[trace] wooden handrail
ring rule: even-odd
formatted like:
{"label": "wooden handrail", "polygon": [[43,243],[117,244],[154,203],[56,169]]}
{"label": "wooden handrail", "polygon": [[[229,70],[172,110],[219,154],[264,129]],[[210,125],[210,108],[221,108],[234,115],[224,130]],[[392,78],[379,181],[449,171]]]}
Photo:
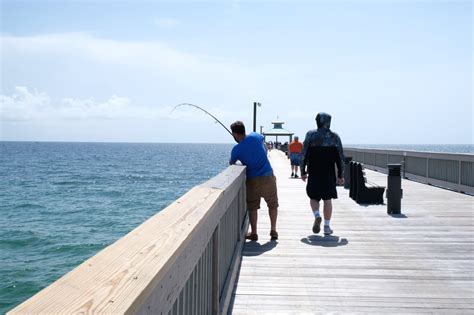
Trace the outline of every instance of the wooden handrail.
{"label": "wooden handrail", "polygon": [[[219,258],[223,255],[216,246],[220,241],[218,232],[223,218],[237,211],[240,222],[226,221],[231,225],[235,224],[238,235],[232,238],[234,250],[231,254],[240,253],[241,236],[244,231],[245,209],[245,166],[231,166],[208,182],[195,187],[170,205],[123,237],[101,251],[41,291],[9,312],[8,314],[50,314],[54,313],[81,314],[106,313],[111,314],[129,314],[142,313],[165,314],[174,309],[181,310],[196,308],[202,313],[220,313],[223,287],[214,287],[223,281],[217,281],[219,268],[230,268],[233,266],[215,266],[216,262],[221,263],[230,259],[208,259],[213,256]],[[200,298],[191,295],[184,290],[192,285]],[[203,297],[204,292],[214,292],[212,296]],[[197,292],[196,287],[204,291]]]}
{"label": "wooden handrail", "polygon": [[405,178],[469,194],[474,195],[474,154],[454,153],[422,152],[420,151],[380,149],[369,149],[345,147],[343,152],[347,156],[352,156],[354,161],[362,162],[369,168],[378,171],[387,172],[387,164],[392,163],[398,163],[402,164],[403,174]]}

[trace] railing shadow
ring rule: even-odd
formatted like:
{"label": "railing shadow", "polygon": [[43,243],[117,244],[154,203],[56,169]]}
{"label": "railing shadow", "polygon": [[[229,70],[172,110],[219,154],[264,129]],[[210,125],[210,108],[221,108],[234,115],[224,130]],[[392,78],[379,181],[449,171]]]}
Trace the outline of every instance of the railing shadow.
{"label": "railing shadow", "polygon": [[327,235],[323,236],[317,235],[310,235],[305,238],[301,238],[301,242],[306,244],[309,245],[327,247],[333,247],[344,246],[348,244],[349,243],[347,239],[345,238],[340,238],[339,236],[333,235]]}
{"label": "railing shadow", "polygon": [[242,256],[257,256],[262,254],[273,249],[274,248],[278,245],[278,241],[268,241],[263,244],[258,243],[260,242],[251,241],[245,243],[242,252]]}

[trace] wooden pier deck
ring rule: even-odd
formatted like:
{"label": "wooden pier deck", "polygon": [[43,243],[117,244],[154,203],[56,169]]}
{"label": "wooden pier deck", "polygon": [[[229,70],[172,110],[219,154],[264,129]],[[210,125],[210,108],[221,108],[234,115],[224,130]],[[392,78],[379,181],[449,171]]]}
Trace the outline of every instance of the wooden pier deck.
{"label": "wooden pier deck", "polygon": [[[305,191],[305,183],[298,179],[290,178],[289,162],[283,153],[275,150],[269,154],[277,177],[280,207],[277,227],[280,237],[277,242],[270,242],[268,214],[264,202],[259,212],[259,242],[245,242],[242,254],[242,261],[229,312],[233,314],[378,313],[427,313],[474,314],[474,197],[419,183],[403,180],[402,216],[387,216],[386,205],[360,206],[348,197],[348,190],[338,186],[339,199],[333,202],[334,208],[332,222],[334,234],[330,236],[312,234],[313,217]],[[369,180],[386,186],[386,174],[366,170]]]}

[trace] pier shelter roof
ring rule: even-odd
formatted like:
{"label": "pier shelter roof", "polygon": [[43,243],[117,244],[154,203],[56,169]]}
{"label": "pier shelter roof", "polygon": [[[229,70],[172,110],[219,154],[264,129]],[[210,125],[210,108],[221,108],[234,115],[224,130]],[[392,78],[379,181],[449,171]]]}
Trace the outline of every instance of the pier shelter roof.
{"label": "pier shelter roof", "polygon": [[283,128],[284,121],[276,120],[277,121],[272,121],[273,127],[273,128],[267,131],[263,132],[264,137],[273,136],[277,137],[280,136],[289,137],[289,142],[291,142],[293,137],[294,133],[288,130]]}

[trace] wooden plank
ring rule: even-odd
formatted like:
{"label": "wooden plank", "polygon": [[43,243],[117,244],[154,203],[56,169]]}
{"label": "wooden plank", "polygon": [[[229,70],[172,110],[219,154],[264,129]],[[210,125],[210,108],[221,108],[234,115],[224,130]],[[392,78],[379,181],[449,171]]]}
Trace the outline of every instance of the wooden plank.
{"label": "wooden plank", "polygon": [[320,312],[324,310],[329,311],[336,309],[364,307],[367,309],[378,309],[379,313],[388,308],[402,310],[409,310],[413,313],[415,308],[420,312],[427,312],[427,305],[431,306],[428,309],[437,313],[441,311],[453,310],[458,311],[473,308],[474,304],[464,303],[461,299],[433,298],[395,298],[389,299],[377,297],[370,297],[332,296],[324,296],[322,295],[313,297],[301,296],[288,296],[275,302],[272,298],[267,295],[247,295],[241,298],[245,301],[244,305],[234,308],[234,313],[239,313],[245,311],[248,313],[261,309],[267,311],[271,309],[277,311],[288,310],[293,313],[297,309],[303,311],[316,310]]}
{"label": "wooden plank", "polygon": [[[361,206],[348,197],[348,190],[338,187],[339,199],[333,201],[333,217],[331,221],[334,232],[332,236],[314,235],[311,230],[313,219],[303,181],[289,177],[291,172],[288,159],[280,152],[272,150],[269,157],[276,173],[280,206],[277,227],[279,234],[279,241],[273,244],[269,242],[269,221],[266,209],[262,207],[259,214],[259,242],[245,242],[238,283],[234,286],[232,314],[255,314],[260,313],[285,314],[326,313],[330,312],[371,313],[474,313],[474,197],[407,180],[401,181],[404,192],[401,217],[391,216],[386,214],[386,205]],[[366,170],[367,176],[375,184],[387,186],[387,174]]]}

